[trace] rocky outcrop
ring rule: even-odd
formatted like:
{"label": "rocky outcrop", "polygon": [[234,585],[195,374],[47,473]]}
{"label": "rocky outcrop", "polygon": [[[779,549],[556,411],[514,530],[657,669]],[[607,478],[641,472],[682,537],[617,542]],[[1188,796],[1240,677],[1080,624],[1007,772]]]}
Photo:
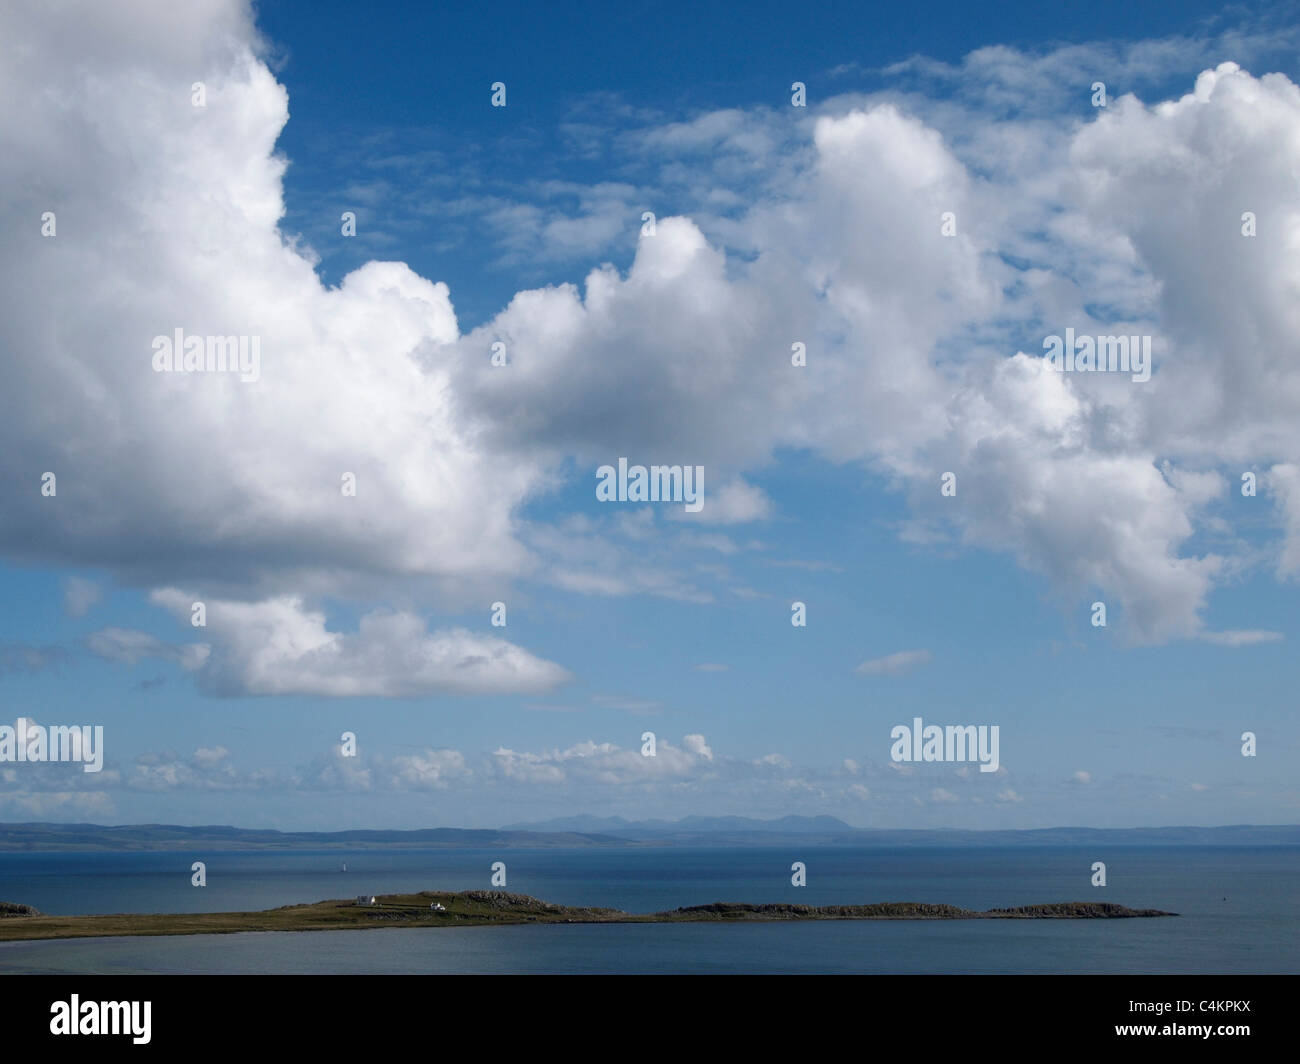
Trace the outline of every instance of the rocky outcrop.
{"label": "rocky outcrop", "polygon": [[1132,909],[1119,904],[1104,902],[1069,902],[1026,906],[1014,908],[992,909],[981,915],[992,918],[1063,918],[1068,919],[1091,918],[1125,918],[1170,916],[1179,914],[1152,909]]}
{"label": "rocky outcrop", "polygon": [[1135,910],[1114,903],[1094,902],[1070,902],[976,911],[943,904],[903,902],[860,905],[813,906],[789,903],[762,904],[716,903],[687,907],[656,915],[669,918],[686,919],[760,920],[868,919],[1035,919],[1124,918],[1170,916],[1178,914],[1150,909]]}

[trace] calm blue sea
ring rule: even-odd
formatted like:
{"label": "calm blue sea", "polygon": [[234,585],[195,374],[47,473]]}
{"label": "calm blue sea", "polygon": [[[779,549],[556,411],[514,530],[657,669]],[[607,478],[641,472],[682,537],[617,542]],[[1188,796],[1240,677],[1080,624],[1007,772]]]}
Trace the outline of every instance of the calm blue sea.
{"label": "calm blue sea", "polygon": [[[1179,912],[1177,919],[1105,921],[841,922],[827,924],[563,926],[409,929],[0,943],[0,972],[425,973],[499,972],[1300,973],[1300,848],[947,849],[785,846],[778,848],[644,848],[509,850],[412,850],[87,854],[0,854],[0,899],[29,903],[49,914],[245,910],[371,893],[488,888],[493,861],[507,862],[507,889],[570,905],[605,905],[641,912],[716,901],[795,901],[813,904],[924,901],[980,909],[1069,900],[1102,900]],[[197,859],[207,864],[207,887],[192,888],[190,866]],[[1091,887],[1091,864],[1098,859],[1107,864],[1107,887]],[[791,861],[806,862],[807,887],[790,885]]]}

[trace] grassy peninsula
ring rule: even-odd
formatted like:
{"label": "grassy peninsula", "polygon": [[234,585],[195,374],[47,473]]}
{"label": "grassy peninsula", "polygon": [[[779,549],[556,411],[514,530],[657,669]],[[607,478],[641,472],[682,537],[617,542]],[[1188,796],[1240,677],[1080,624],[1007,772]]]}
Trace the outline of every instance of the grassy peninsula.
{"label": "grassy peninsula", "polygon": [[647,914],[633,914],[610,908],[568,907],[505,891],[472,890],[457,893],[426,891],[420,893],[376,896],[376,905],[358,905],[354,899],[321,901],[262,911],[190,914],[120,914],[73,916],[47,916],[28,906],[0,902],[0,941],[117,936],[210,934],[255,931],[305,931],[405,927],[453,927],[509,924],[751,922],[829,920],[1044,919],[1093,919],[1173,916],[1178,914],[1149,909],[1136,910],[1112,903],[1072,902],[976,911],[940,904],[903,902],[842,906],[812,906],[797,904],[716,903]]}

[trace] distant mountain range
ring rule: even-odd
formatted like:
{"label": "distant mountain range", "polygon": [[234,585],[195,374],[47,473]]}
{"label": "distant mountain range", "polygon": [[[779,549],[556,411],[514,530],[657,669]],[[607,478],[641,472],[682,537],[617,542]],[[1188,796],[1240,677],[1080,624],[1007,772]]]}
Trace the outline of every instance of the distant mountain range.
{"label": "distant mountain range", "polygon": [[354,830],[334,832],[286,832],[218,826],[57,824],[47,823],[0,824],[0,852],[31,851],[112,851],[357,849],[384,847],[439,848],[534,848],[674,845],[681,846],[836,845],[895,847],[1154,846],[1300,846],[1300,825],[1105,829],[1074,827],[989,831],[904,829],[857,829],[832,816],[790,816],[768,821],[735,816],[633,821],[618,817],[577,816],[489,829]]}
{"label": "distant mountain range", "polygon": [[789,816],[769,821],[736,816],[722,817],[690,816],[676,821],[656,820],[630,821],[620,817],[577,816],[507,826],[507,830],[535,832],[572,832],[595,833],[644,842],[710,845],[748,845],[781,844],[787,841],[833,845],[926,846],[1117,846],[1188,845],[1219,846],[1300,845],[1300,825],[1265,826],[1181,827],[1110,829],[1075,827],[1017,830],[896,829],[857,829],[832,816]]}

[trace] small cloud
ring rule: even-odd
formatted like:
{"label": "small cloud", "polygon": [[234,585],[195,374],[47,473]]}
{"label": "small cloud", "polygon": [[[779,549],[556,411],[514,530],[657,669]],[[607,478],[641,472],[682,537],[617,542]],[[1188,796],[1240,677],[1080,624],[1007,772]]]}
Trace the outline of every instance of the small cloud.
{"label": "small cloud", "polygon": [[658,701],[613,695],[597,694],[592,697],[592,702],[601,707],[623,711],[635,714],[657,714],[662,704]]}
{"label": "small cloud", "polygon": [[857,798],[863,800],[867,800],[871,797],[871,792],[865,785],[856,783],[849,786],[848,793]]}
{"label": "small cloud", "polygon": [[10,643],[0,645],[0,676],[11,673],[33,673],[57,666],[67,660],[70,656],[64,648],[56,646],[38,646]]}
{"label": "small cloud", "polygon": [[612,743],[580,742],[563,751],[553,750],[541,753],[521,752],[502,747],[493,752],[493,771],[502,779],[529,784],[559,784],[571,780],[616,786],[679,781],[712,771],[713,753],[702,734],[684,735],[681,748],[664,741],[659,742],[657,757],[643,757],[638,750],[621,748]]}
{"label": "small cloud", "polygon": [[955,794],[943,788],[933,788],[930,793],[930,801],[934,803],[947,804],[959,802],[960,800]]}
{"label": "small cloud", "polygon": [[839,64],[829,70],[826,74],[832,78],[839,78],[851,75],[858,75],[871,72],[870,69],[854,61],[846,63]]}
{"label": "small cloud", "polygon": [[1282,641],[1284,637],[1280,632],[1265,630],[1227,630],[1219,632],[1207,632],[1201,633],[1200,638],[1204,641],[1222,646],[1237,647]]}
{"label": "small cloud", "polygon": [[1188,739],[1212,741],[1222,741],[1223,733],[1218,729],[1205,729],[1176,725],[1149,725],[1147,729],[1155,732],[1166,739]]}
{"label": "small cloud", "polygon": [[756,759],[754,763],[758,765],[768,765],[783,768],[787,768],[791,767],[791,763],[789,759],[784,756],[777,753],[772,753]]}
{"label": "small cloud", "polygon": [[672,510],[668,514],[674,520],[691,520],[716,524],[735,524],[769,519],[773,512],[773,506],[769,497],[759,488],[740,478],[736,479],[709,493],[705,492],[703,509],[696,512]]}
{"label": "small cloud", "polygon": [[427,749],[418,754],[396,756],[386,767],[391,785],[397,789],[423,790],[447,788],[449,782],[473,775],[462,753],[453,749]]}
{"label": "small cloud", "polygon": [[703,663],[692,666],[692,671],[703,672],[722,672],[729,671],[730,666],[725,664],[711,663]]}
{"label": "small cloud", "polygon": [[99,657],[112,662],[134,665],[145,659],[159,659],[174,662],[187,671],[192,671],[201,667],[209,660],[210,648],[207,644],[170,644],[146,632],[109,626],[92,634],[87,639],[88,648]]}
{"label": "small cloud", "polygon": [[791,560],[772,560],[769,564],[779,567],[795,568],[811,572],[828,572],[841,573],[845,570],[840,566],[829,562],[814,560],[789,559]]}
{"label": "small cloud", "polygon": [[193,760],[200,765],[209,768],[214,766],[229,757],[229,752],[225,747],[218,746],[211,748],[199,748],[194,751]]}
{"label": "small cloud", "polygon": [[849,758],[845,758],[842,763],[845,771],[849,774],[855,776],[860,774],[861,769],[859,763],[854,760]]}
{"label": "small cloud", "polygon": [[997,794],[996,798],[998,802],[1005,803],[1019,803],[1023,801],[1023,798],[1011,788],[1006,788]]}
{"label": "small cloud", "polygon": [[866,661],[859,665],[854,671],[861,675],[902,675],[921,665],[925,664],[932,660],[932,654],[927,650],[922,649],[897,652],[883,657]]}
{"label": "small cloud", "polygon": [[1087,784],[1092,781],[1092,777],[1090,773],[1086,771],[1080,770],[1073,773],[1072,780],[1075,782],[1082,784]]}
{"label": "small cloud", "polygon": [[1197,792],[1203,792],[1209,790],[1209,786],[1201,783],[1194,783],[1190,785],[1190,789]]}
{"label": "small cloud", "polygon": [[102,589],[98,584],[77,576],[70,576],[63,581],[64,609],[69,617],[78,618],[83,616],[102,598]]}
{"label": "small cloud", "polygon": [[708,760],[713,760],[713,753],[706,743],[705,737],[701,734],[688,734],[683,737],[683,748],[690,753]]}

